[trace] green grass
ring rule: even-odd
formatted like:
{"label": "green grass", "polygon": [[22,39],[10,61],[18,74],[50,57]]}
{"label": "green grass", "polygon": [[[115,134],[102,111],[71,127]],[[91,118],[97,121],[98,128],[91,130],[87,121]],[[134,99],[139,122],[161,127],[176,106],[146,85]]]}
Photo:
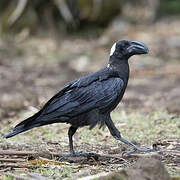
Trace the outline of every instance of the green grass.
{"label": "green grass", "polygon": [[63,166],[47,165],[43,165],[45,166],[40,167],[35,170],[36,173],[40,173],[43,176],[49,177],[53,178],[58,177],[62,179],[65,178],[70,178],[73,172],[73,169],[69,167]]}
{"label": "green grass", "polygon": [[[112,112],[112,118],[116,126],[120,131],[123,137],[132,141],[136,141],[142,144],[149,145],[153,142],[158,140],[169,139],[180,139],[180,118],[167,113],[166,111],[154,112],[146,115],[136,112],[132,112],[128,113],[124,111],[120,112]],[[20,145],[25,143],[23,142],[30,143],[41,143],[48,141],[59,142],[63,141],[64,143],[68,145],[68,139],[67,132],[69,126],[65,124],[56,124],[33,129],[23,134],[18,135],[12,138],[6,140],[2,140],[12,145],[17,143]],[[97,144],[101,141],[105,140],[105,137],[111,141],[105,142],[106,144],[113,145],[117,144],[117,140],[114,139],[110,134],[108,129],[106,128],[103,130],[96,126],[94,129],[90,130],[86,127],[80,128],[75,135],[75,139],[75,144],[81,145],[81,143]],[[3,134],[8,133],[8,128],[6,127],[2,130]],[[78,139],[78,142],[76,142],[76,139]]]}
{"label": "green grass", "polygon": [[[116,126],[121,132],[121,134],[125,139],[136,142],[142,146],[150,147],[154,143],[158,141],[168,140],[168,139],[176,141],[180,139],[180,117],[170,114],[165,111],[157,111],[146,114],[141,113],[132,111],[130,112],[121,111],[121,112],[112,112],[112,118]],[[50,148],[57,148],[59,145],[62,152],[68,151],[68,139],[67,132],[69,126],[65,124],[57,124],[53,125],[32,129],[33,130],[6,140],[0,138],[1,144],[8,145],[11,147],[15,147],[29,145],[29,147],[41,150],[47,150]],[[107,128],[103,130],[98,128],[98,126],[93,129],[94,130],[89,131],[88,127],[80,128],[77,132],[74,137],[74,142],[75,150],[93,152],[108,153],[107,150],[102,149],[106,146],[110,148],[119,146],[121,143],[114,139],[110,134]],[[33,171],[39,173],[44,176],[51,177],[58,177],[61,179],[66,178],[70,180],[75,172],[73,168],[64,166],[57,166],[50,164],[48,164],[34,169]],[[177,176],[178,174],[178,168],[166,166],[170,174]],[[92,174],[91,173],[92,168],[98,172],[101,172],[101,166],[96,166],[88,168],[88,174]],[[4,127],[1,132],[4,134],[8,132],[8,128]],[[47,144],[49,143],[47,142],[60,143],[55,146]],[[112,170],[107,167],[107,171]],[[11,177],[7,177],[7,179],[11,179]]]}

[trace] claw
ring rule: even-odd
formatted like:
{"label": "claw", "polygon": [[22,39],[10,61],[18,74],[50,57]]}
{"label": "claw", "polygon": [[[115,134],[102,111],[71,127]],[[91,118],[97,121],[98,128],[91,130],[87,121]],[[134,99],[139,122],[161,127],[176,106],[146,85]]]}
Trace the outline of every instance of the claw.
{"label": "claw", "polygon": [[129,155],[133,153],[138,150],[138,151],[145,152],[149,152],[154,151],[154,149],[142,147],[136,146],[135,146],[130,150],[125,151],[121,154],[124,155]]}
{"label": "claw", "polygon": [[133,147],[133,149],[122,152],[122,156],[126,155],[130,155],[130,154],[135,152],[137,149],[134,149]]}

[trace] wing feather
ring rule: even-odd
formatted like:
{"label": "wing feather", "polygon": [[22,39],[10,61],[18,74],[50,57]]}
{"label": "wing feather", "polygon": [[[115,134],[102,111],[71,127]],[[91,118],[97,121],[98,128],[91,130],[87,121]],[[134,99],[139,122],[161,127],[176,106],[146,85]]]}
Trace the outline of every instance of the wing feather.
{"label": "wing feather", "polygon": [[118,78],[108,78],[110,79],[101,80],[97,80],[93,82],[88,86],[79,87],[75,87],[70,90],[66,91],[63,95],[59,97],[47,106],[44,110],[40,118],[45,121],[47,120],[61,118],[59,117],[63,116],[71,118],[91,110],[97,108],[101,110],[106,109],[115,101],[121,93],[124,84],[122,79]]}

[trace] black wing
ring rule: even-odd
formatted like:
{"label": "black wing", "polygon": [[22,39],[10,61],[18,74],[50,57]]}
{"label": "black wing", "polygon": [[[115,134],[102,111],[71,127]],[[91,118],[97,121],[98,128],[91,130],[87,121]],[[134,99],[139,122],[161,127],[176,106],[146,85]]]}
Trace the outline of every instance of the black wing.
{"label": "black wing", "polygon": [[123,80],[119,78],[115,77],[108,77],[110,78],[105,78],[99,79],[101,78],[96,78],[92,81],[86,85],[86,79],[79,79],[71,84],[69,85],[58,94],[51,99],[44,107],[38,119],[41,121],[49,121],[57,119],[59,119],[62,117],[72,118],[81,114],[89,111],[93,109],[97,108],[101,111],[105,110],[113,104],[121,94],[124,84]]}

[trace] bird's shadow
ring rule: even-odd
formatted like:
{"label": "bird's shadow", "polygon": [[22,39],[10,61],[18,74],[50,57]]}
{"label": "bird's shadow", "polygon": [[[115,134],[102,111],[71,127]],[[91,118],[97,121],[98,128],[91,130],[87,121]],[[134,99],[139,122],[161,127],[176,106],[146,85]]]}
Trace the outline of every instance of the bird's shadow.
{"label": "bird's shadow", "polygon": [[59,154],[59,156],[57,158],[58,161],[63,161],[71,163],[88,164],[99,164],[105,162],[103,163],[112,162],[114,165],[113,161],[114,162],[122,164],[125,160],[121,157],[115,156],[105,155],[94,153],[78,152],[80,153],[72,154]]}

